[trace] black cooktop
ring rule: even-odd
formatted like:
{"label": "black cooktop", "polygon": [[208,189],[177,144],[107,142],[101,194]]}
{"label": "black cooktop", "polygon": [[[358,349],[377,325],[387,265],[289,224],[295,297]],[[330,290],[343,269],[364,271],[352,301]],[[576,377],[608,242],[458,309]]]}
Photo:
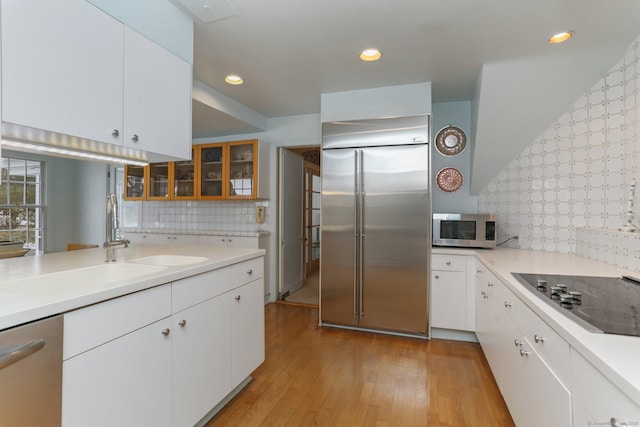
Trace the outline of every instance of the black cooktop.
{"label": "black cooktop", "polygon": [[636,336],[640,336],[640,285],[635,278],[627,277],[607,277],[537,274],[511,273],[515,278],[543,300],[591,332]]}

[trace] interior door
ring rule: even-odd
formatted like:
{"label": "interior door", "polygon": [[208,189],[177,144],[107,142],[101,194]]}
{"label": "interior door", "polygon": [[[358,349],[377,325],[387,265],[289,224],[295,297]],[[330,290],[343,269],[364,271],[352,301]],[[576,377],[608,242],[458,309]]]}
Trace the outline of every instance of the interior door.
{"label": "interior door", "polygon": [[304,243],[303,217],[302,215],[304,203],[304,161],[301,156],[284,148],[280,148],[280,167],[279,174],[280,196],[279,235],[280,251],[279,258],[280,262],[279,277],[279,297],[293,292],[302,287],[304,275],[304,263],[303,259]]}
{"label": "interior door", "polygon": [[320,168],[318,165],[305,161],[305,208],[304,219],[305,241],[305,277],[319,269],[320,249],[320,217],[321,203],[320,205],[321,193]]}

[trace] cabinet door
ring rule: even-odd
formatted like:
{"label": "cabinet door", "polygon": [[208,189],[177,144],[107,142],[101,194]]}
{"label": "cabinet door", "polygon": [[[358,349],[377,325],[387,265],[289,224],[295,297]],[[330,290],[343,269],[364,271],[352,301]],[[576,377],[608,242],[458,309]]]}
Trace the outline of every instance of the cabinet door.
{"label": "cabinet door", "polygon": [[235,387],[251,374],[264,360],[264,349],[265,345],[264,330],[264,312],[263,279],[261,278],[240,287],[225,294],[232,305],[231,330],[232,380],[232,387]]}
{"label": "cabinet door", "polygon": [[63,363],[63,394],[62,425],[74,427],[81,426],[109,427],[116,426],[171,426],[172,410],[171,335],[164,335],[163,331],[171,327],[170,319],[166,318],[69,359]]}
{"label": "cabinet door", "polygon": [[431,327],[461,330],[466,330],[467,321],[466,316],[466,272],[462,271],[433,271],[431,285]]}
{"label": "cabinet door", "polygon": [[129,28],[124,29],[124,129],[123,136],[124,146],[154,152],[185,159],[189,158],[191,145],[191,88],[192,84],[191,65]]}
{"label": "cabinet door", "polygon": [[148,189],[147,200],[169,200],[170,196],[170,183],[173,181],[172,170],[169,162],[162,162],[160,163],[151,163],[147,168],[147,175]]}
{"label": "cabinet door", "polygon": [[189,426],[194,425],[231,391],[231,349],[231,305],[226,296],[222,295],[208,300],[172,315],[173,331],[173,346],[174,410],[173,426]]}
{"label": "cabinet door", "polygon": [[257,148],[258,140],[251,140],[249,141],[240,141],[228,143],[227,159],[228,175],[227,185],[224,186],[228,199],[256,199],[257,187],[256,183],[257,175],[257,159],[258,155]]}
{"label": "cabinet door", "polygon": [[146,172],[147,168],[143,166],[126,165],[124,174],[125,178],[124,189],[124,200],[146,200],[146,190],[145,185],[146,179]]}
{"label": "cabinet door", "polygon": [[209,144],[197,146],[196,157],[199,171],[198,190],[198,198],[205,200],[218,200],[224,198],[223,184],[226,180],[226,169],[224,166],[224,162],[226,151],[225,144]]}
{"label": "cabinet door", "polygon": [[196,172],[194,151],[192,148],[191,153],[191,160],[174,162],[172,164],[173,186],[170,190],[172,195],[171,198],[175,200],[194,200],[196,197],[196,183],[198,179]]}
{"label": "cabinet door", "polygon": [[2,0],[2,121],[110,143],[121,144],[120,136],[112,136],[112,131],[120,129],[122,123],[123,25],[84,0],[31,1],[10,1]]}

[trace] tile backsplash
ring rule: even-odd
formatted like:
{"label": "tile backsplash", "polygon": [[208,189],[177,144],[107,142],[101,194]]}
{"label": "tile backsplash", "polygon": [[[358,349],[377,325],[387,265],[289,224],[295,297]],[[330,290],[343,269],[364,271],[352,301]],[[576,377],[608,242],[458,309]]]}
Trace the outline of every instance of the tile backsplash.
{"label": "tile backsplash", "polygon": [[[639,256],[640,234],[617,232],[624,224],[632,179],[640,180],[640,37],[631,45],[622,58],[606,75],[576,101],[559,119],[534,141],[497,176],[478,196],[478,209],[479,213],[496,213],[498,217],[498,240],[504,240],[516,234],[520,238],[514,244],[522,248],[564,253],[575,253],[640,272],[636,260]],[[640,213],[640,206],[636,196],[635,211]]]}
{"label": "tile backsplash", "polygon": [[227,231],[248,232],[269,231],[270,213],[270,207],[266,207],[265,222],[261,224],[256,223],[256,205],[263,205],[267,206],[269,202],[244,201],[145,201],[143,202],[124,202],[123,206],[126,219],[126,228],[156,229],[160,231]]}

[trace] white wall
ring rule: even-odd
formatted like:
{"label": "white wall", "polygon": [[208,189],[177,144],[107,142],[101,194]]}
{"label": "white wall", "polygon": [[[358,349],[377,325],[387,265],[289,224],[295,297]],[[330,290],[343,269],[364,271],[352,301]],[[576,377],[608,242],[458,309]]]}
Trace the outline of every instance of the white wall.
{"label": "white wall", "polygon": [[[616,232],[624,223],[629,194],[629,185],[633,177],[640,182],[640,37],[629,48],[621,59],[594,85],[500,172],[479,195],[479,212],[498,214],[498,240],[518,235],[520,240],[514,244],[524,248],[564,253],[576,253],[640,272],[640,233],[626,234]],[[640,209],[636,193],[636,212]]]}
{"label": "white wall", "polygon": [[[471,125],[471,101],[439,103],[433,103],[432,130],[433,141],[431,145],[432,167],[431,177],[432,187],[432,210],[436,213],[477,213],[477,197],[470,194],[471,163],[471,155],[474,142],[474,136]],[[440,153],[435,147],[435,138],[439,130],[450,125],[461,128],[467,136],[467,146],[460,154],[453,156],[446,156]],[[445,192],[439,189],[436,183],[436,177],[439,171],[447,167],[453,167],[459,170],[463,176],[463,183],[461,188],[454,192]]]}

